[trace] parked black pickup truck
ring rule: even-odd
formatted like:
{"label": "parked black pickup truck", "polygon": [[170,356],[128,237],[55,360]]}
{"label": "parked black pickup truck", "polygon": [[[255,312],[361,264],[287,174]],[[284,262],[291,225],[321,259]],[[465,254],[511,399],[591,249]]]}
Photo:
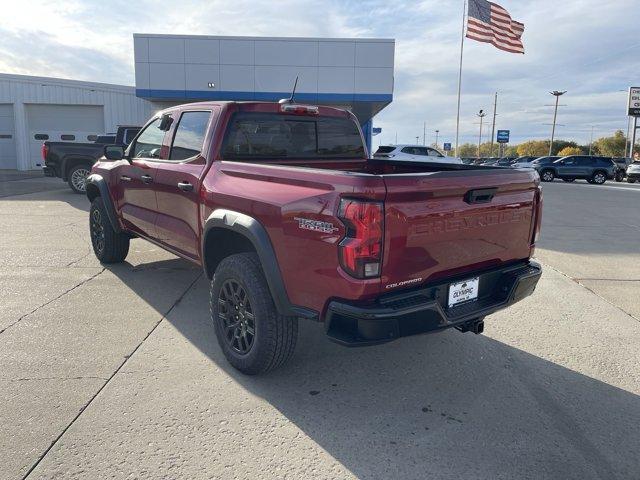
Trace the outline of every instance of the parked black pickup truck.
{"label": "parked black pickup truck", "polygon": [[93,165],[103,154],[105,144],[114,144],[126,147],[135,137],[140,130],[140,126],[120,125],[114,138],[108,135],[98,137],[96,141],[91,143],[57,142],[45,141],[42,148],[42,154],[44,162],[43,169],[45,176],[58,177],[67,182],[75,193],[85,193],[85,181]]}

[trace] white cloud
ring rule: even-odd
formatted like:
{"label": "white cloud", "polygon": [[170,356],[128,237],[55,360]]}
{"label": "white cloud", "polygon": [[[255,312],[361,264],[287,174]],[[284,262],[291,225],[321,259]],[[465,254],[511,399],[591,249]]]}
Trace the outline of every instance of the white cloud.
{"label": "white cloud", "polygon": [[[241,0],[182,1],[172,7],[153,1],[63,1],[25,0],[5,4],[0,22],[0,71],[133,84],[132,32],[157,33],[270,36],[380,37],[396,39],[396,64],[394,102],[376,118],[376,126],[383,126],[382,142],[391,142],[397,130],[400,141],[410,141],[420,134],[425,120],[431,133],[438,127],[441,139],[454,140],[456,96],[462,2],[435,0],[410,1],[354,0],[334,1],[282,0],[274,2]],[[638,0],[607,2],[592,0],[518,2],[514,0],[498,0],[516,19],[525,23],[526,56],[508,54],[486,44],[466,41],[462,112],[462,141],[474,141],[477,135],[476,112],[481,108],[491,112],[494,91],[500,92],[498,127],[511,129],[515,140],[531,137],[547,138],[551,114],[549,89],[567,89],[559,115],[560,137],[587,141],[593,124],[602,135],[627,126],[623,110],[626,95],[619,91],[638,81],[640,39],[633,19]]]}

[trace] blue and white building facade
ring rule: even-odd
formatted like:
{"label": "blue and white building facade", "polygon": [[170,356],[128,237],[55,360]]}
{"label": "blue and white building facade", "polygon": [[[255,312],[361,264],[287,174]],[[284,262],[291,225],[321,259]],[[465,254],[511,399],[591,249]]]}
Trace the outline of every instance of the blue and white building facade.
{"label": "blue and white building facade", "polygon": [[296,77],[298,81],[295,99],[315,104],[340,106],[351,110],[358,117],[370,147],[372,118],[393,100],[395,40],[391,39],[283,38],[134,34],[135,80],[136,96],[159,106],[207,100],[244,100],[275,101],[289,96]]}

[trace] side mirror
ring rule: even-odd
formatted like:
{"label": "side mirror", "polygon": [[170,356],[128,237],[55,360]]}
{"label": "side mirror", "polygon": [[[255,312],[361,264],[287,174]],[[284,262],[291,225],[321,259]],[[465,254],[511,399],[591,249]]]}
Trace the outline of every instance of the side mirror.
{"label": "side mirror", "polygon": [[104,148],[104,155],[106,159],[114,161],[120,160],[124,158],[124,148],[119,145],[106,145]]}

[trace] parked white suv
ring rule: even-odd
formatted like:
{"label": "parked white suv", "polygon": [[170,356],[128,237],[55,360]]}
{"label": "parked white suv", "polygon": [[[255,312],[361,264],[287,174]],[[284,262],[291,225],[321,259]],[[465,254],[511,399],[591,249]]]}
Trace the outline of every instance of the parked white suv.
{"label": "parked white suv", "polygon": [[373,156],[374,159],[382,159],[394,161],[414,161],[438,163],[443,163],[462,164],[461,159],[456,157],[447,157],[434,148],[420,145],[391,145],[389,146],[380,146]]}

